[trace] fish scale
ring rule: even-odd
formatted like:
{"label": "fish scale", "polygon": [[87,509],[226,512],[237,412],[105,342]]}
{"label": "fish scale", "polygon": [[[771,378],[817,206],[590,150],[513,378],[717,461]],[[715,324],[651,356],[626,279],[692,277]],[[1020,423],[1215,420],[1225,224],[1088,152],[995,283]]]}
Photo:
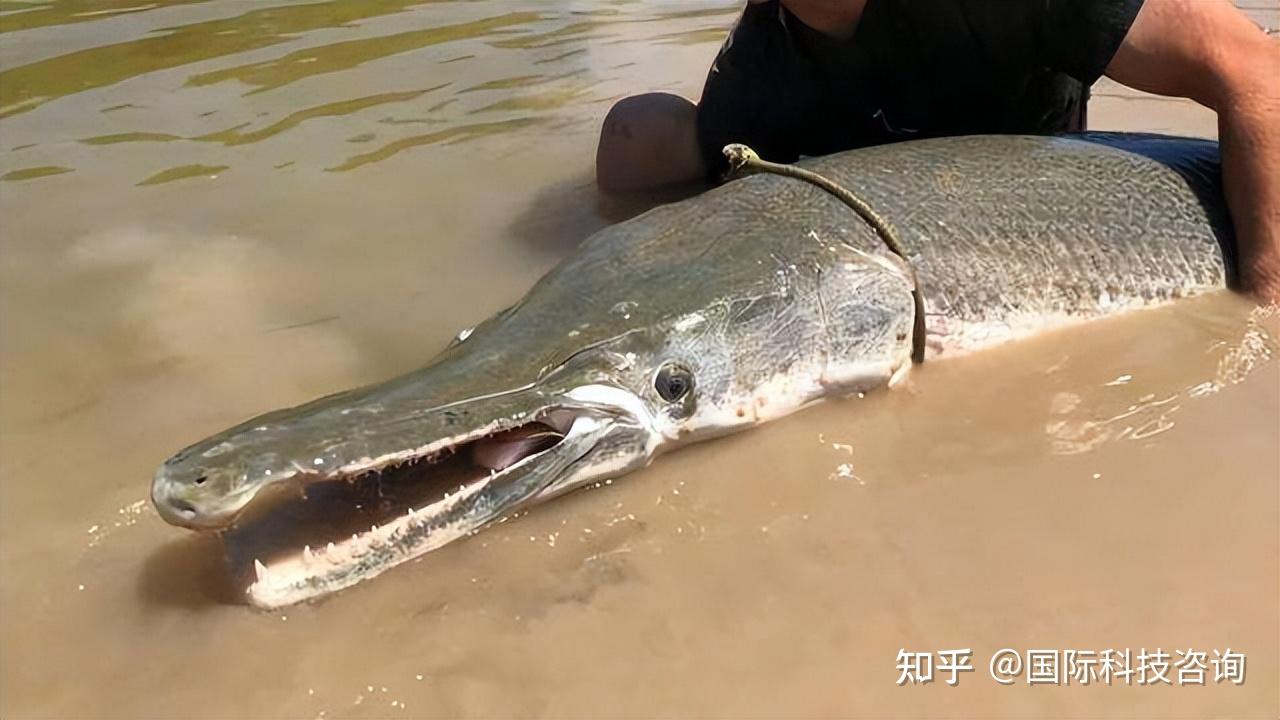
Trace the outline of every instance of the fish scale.
{"label": "fish scale", "polygon": [[[807,162],[806,166],[860,193],[880,212],[893,220],[915,263],[930,315],[944,318],[944,329],[971,324],[1000,324],[1021,326],[1001,339],[1008,339],[1041,329],[1034,319],[1081,320],[1222,288],[1228,277],[1222,247],[1231,248],[1231,233],[1219,186],[1217,144],[1209,141],[1126,134],[1088,134],[1075,138],[1011,137],[967,137],[885,146]],[[929,167],[941,156],[952,174],[969,179],[961,197]],[[875,241],[866,231],[859,237],[864,246]]]}

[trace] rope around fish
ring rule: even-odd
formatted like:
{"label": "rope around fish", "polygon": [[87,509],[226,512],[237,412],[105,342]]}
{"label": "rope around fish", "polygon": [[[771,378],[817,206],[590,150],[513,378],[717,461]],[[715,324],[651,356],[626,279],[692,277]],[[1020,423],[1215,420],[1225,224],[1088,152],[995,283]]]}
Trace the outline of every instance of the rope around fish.
{"label": "rope around fish", "polygon": [[753,149],[741,144],[729,144],[722,149],[729,162],[729,175],[732,176],[746,170],[776,174],[801,180],[815,185],[833,195],[857,213],[876,233],[890,251],[902,259],[907,268],[912,287],[911,293],[915,308],[912,343],[912,362],[919,364],[924,358],[926,333],[924,307],[915,270],[907,256],[896,230],[863,199],[843,186],[817,173],[797,166],[764,161]]}

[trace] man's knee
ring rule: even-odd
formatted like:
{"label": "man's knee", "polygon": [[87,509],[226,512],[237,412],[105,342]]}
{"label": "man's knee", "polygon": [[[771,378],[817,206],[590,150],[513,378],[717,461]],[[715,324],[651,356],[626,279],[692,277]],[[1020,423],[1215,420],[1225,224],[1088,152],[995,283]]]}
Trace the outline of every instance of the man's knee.
{"label": "man's knee", "polygon": [[625,98],[614,105],[604,120],[596,157],[597,182],[601,189],[610,192],[637,190],[700,179],[704,173],[696,136],[696,105],[681,97],[665,93],[651,93]]}

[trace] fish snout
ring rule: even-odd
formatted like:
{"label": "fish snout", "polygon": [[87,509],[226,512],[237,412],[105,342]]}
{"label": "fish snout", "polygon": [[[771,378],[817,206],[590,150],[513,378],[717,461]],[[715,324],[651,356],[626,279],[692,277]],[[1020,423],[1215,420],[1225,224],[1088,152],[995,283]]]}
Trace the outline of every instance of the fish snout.
{"label": "fish snout", "polygon": [[240,502],[229,503],[227,496],[212,492],[206,487],[212,484],[210,475],[205,473],[194,474],[178,471],[166,464],[157,471],[152,484],[152,503],[162,518],[171,524],[192,529],[205,530],[219,529],[228,526],[244,505]]}

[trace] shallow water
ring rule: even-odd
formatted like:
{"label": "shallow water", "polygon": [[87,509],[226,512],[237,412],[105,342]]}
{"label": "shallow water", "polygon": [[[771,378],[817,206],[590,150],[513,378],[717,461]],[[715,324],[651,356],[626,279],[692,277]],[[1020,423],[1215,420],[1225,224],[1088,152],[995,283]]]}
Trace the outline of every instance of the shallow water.
{"label": "shallow water", "polygon": [[[592,231],[639,208],[597,197],[590,176],[595,132],[612,99],[657,88],[694,96],[737,2],[314,1],[0,2],[0,715],[7,717],[816,716],[1276,717],[1280,712],[1280,374],[1275,361],[1279,317],[1225,294],[1054,334],[1026,343],[921,368],[902,389],[822,405],[753,432],[685,450],[612,485],[571,495],[323,602],[272,613],[250,611],[229,594],[216,543],[164,525],[145,502],[151,471],[172,450],[248,416],[417,367],[456,332],[506,305]],[[1247,681],[1196,688],[1000,686],[985,671],[997,648],[1152,648],[1244,651]],[[1090,113],[1093,127],[1213,135],[1213,115],[1188,103],[1141,96],[1103,80]],[[973,648],[976,669],[957,685],[897,686],[898,649]],[[1280,27],[1280,9],[1262,3],[1248,11],[1261,25]]]}

